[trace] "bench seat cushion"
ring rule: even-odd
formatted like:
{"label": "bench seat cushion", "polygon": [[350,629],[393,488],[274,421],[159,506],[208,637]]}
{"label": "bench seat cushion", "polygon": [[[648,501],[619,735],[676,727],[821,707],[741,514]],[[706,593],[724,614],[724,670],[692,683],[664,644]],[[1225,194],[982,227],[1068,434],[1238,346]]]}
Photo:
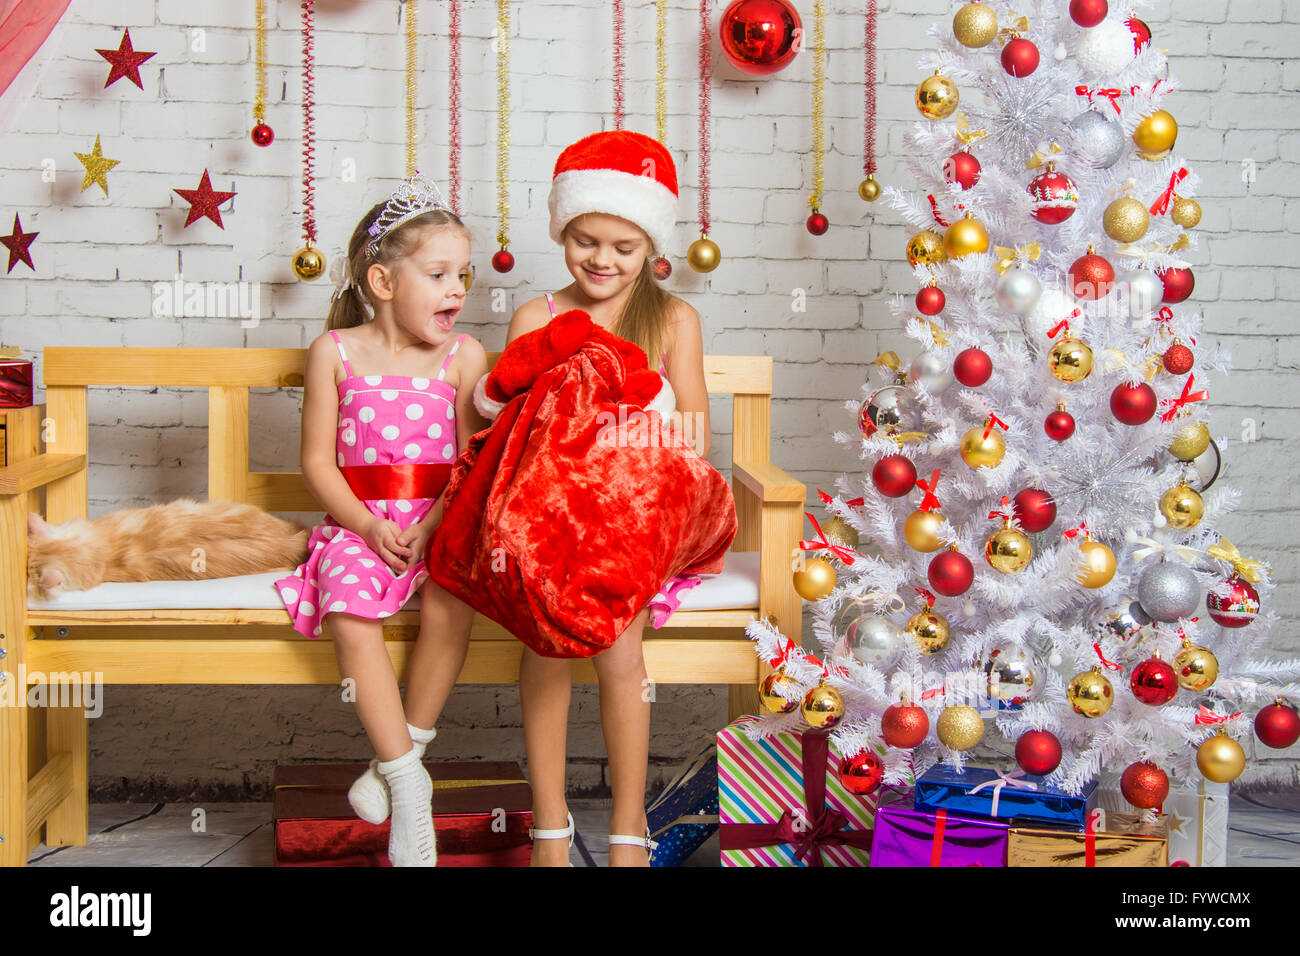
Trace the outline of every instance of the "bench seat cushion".
{"label": "bench seat cushion", "polygon": [[[134,583],[107,583],[85,591],[69,592],[49,600],[29,599],[28,609],[47,611],[221,609],[260,610],[283,608],[273,583],[285,576],[282,571],[261,574],[197,581],[165,581]],[[702,583],[684,593],[680,611],[715,610],[759,607],[759,552],[729,552],[725,556],[723,573],[703,577]],[[406,607],[418,607],[418,598],[413,598]]]}

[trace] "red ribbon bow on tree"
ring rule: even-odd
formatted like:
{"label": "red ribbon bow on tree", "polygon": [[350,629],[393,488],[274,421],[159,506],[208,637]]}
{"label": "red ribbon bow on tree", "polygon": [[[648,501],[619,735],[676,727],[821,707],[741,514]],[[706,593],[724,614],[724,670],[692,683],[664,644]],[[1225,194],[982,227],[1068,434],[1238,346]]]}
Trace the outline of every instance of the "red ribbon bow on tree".
{"label": "red ribbon bow on tree", "polygon": [[779,667],[787,662],[790,656],[796,649],[796,645],[792,638],[787,636],[785,645],[779,648],[776,654],[767,662],[774,668]]}
{"label": "red ribbon bow on tree", "polygon": [[1072,540],[1081,534],[1087,539],[1088,535],[1086,525],[1086,521],[1083,521],[1078,527],[1064,531],[1063,536],[1067,539]]}
{"label": "red ribbon bow on tree", "polygon": [[1076,308],[1069,316],[1057,323],[1052,329],[1047,332],[1048,338],[1054,338],[1063,328],[1065,331],[1065,337],[1070,338],[1070,320],[1081,316],[1081,310]]}
{"label": "red ribbon bow on tree", "polygon": [[1191,391],[1194,380],[1194,372],[1188,378],[1179,397],[1175,399],[1164,399],[1160,404],[1169,406],[1167,411],[1161,415],[1161,422],[1169,422],[1182,408],[1191,403],[1208,399],[1208,391],[1202,390],[1195,392]]}
{"label": "red ribbon bow on tree", "polygon": [[1171,174],[1168,187],[1160,195],[1150,207],[1150,214],[1155,215],[1162,215],[1168,210],[1175,196],[1175,190],[1177,186],[1188,174],[1188,169],[1180,168]]}
{"label": "red ribbon bow on tree", "polygon": [[914,590],[923,598],[928,608],[932,609],[936,601],[936,597],[930,590],[920,587],[914,587]]}
{"label": "red ribbon bow on tree", "polygon": [[805,513],[806,517],[811,521],[819,539],[809,540],[803,540],[799,541],[799,547],[806,551],[828,549],[847,565],[853,564],[855,557],[859,556],[850,549],[832,543],[827,540],[815,516],[811,513]]}
{"label": "red ribbon bow on tree", "polygon": [[[1009,521],[1014,520],[1014,512],[1002,511],[995,510],[989,512],[988,519],[999,518]],[[1010,497],[1004,494],[1001,499],[1001,505],[1004,510],[1010,508]]]}
{"label": "red ribbon bow on tree", "polygon": [[[859,507],[863,505],[866,500],[862,497],[851,499],[847,499],[844,503],[851,507]],[[825,504],[831,504],[834,498],[817,488],[817,493],[821,501]]]}
{"label": "red ribbon bow on tree", "polygon": [[941,504],[934,493],[941,473],[941,469],[935,469],[928,482],[923,479],[918,479],[915,485],[925,492],[924,496],[917,510],[928,511],[940,508]]}
{"label": "red ribbon bow on tree", "polygon": [[1118,102],[1118,97],[1122,95],[1122,91],[1116,88],[1100,89],[1092,89],[1086,85],[1077,85],[1075,94],[1087,96],[1091,104],[1094,95],[1108,98],[1118,115],[1122,112]]}
{"label": "red ribbon bow on tree", "polygon": [[1242,716],[1242,712],[1238,712],[1230,715],[1218,715],[1208,709],[1204,704],[1200,704],[1195,719],[1195,723],[1199,725],[1211,725],[1222,724]]}
{"label": "red ribbon bow on tree", "polygon": [[1107,668],[1122,671],[1123,667],[1119,664],[1106,658],[1100,646],[1099,642],[1094,642],[1093,647],[1102,664]]}
{"label": "red ribbon bow on tree", "polygon": [[987,439],[995,426],[1001,427],[1004,431],[1009,430],[1009,426],[998,418],[994,413],[990,412],[983,434],[983,438]]}

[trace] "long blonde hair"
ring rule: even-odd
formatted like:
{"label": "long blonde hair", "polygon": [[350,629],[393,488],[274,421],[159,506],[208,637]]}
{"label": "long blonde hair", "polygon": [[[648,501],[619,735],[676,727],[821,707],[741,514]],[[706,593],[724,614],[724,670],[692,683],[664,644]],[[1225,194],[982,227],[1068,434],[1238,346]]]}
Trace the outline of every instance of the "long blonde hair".
{"label": "long blonde hair", "polygon": [[622,310],[610,330],[614,334],[639,346],[645,351],[649,368],[657,371],[666,335],[668,318],[672,297],[654,278],[651,261],[647,259],[643,264]]}

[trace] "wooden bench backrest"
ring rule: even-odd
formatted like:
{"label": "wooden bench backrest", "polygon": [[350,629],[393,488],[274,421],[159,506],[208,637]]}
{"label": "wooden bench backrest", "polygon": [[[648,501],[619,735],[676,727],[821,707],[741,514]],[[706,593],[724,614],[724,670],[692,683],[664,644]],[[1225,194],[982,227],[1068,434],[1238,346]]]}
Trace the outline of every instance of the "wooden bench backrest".
{"label": "wooden bench backrest", "polygon": [[[122,387],[199,387],[209,391],[209,498],[252,503],[271,511],[310,512],[320,510],[299,472],[251,472],[249,468],[249,388],[302,388],[307,350],[303,349],[237,348],[97,348],[51,347],[44,350],[43,365],[48,420],[46,449],[51,452],[83,454],[88,452],[86,388],[93,386]],[[708,393],[733,395],[733,460],[767,462],[770,454],[770,403],[772,387],[772,360],[770,356],[704,356]],[[86,471],[52,483],[47,494],[47,518],[56,522],[87,515]],[[494,363],[500,352],[488,352],[489,363]]]}

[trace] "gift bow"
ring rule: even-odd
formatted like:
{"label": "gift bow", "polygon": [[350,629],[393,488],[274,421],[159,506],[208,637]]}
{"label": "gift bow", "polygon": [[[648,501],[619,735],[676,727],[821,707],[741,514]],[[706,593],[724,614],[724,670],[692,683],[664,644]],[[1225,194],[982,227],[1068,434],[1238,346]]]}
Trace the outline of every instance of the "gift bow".
{"label": "gift bow", "polygon": [[768,660],[769,665],[776,668],[786,663],[789,659],[791,654],[796,651],[796,645],[792,638],[787,636],[785,639],[785,645],[778,647],[777,653],[773,657]]}
{"label": "gift bow", "polygon": [[806,517],[811,521],[819,538],[810,540],[800,540],[799,547],[805,551],[828,549],[847,565],[853,565],[855,557],[861,557],[856,552],[850,549],[836,544],[827,540],[815,516],[811,513],[805,512]]}
{"label": "gift bow", "polygon": [[1268,566],[1262,563],[1243,556],[1231,542],[1221,535],[1218,542],[1205,550],[1207,555],[1231,563],[1236,574],[1253,584],[1258,584],[1263,579],[1259,569],[1268,570]]}
{"label": "gift bow", "polygon": [[[1017,37],[1022,33],[1028,33],[1030,28],[1027,16],[1022,16],[1017,19],[1014,19],[1008,27],[999,30],[998,37],[1002,40],[1004,44]],[[1016,16],[1013,11],[1012,17]]]}
{"label": "gift bow", "polygon": [[1161,404],[1168,406],[1168,410],[1161,415],[1161,422],[1169,422],[1183,408],[1192,403],[1208,399],[1208,391],[1203,389],[1196,392],[1191,391],[1194,380],[1194,372],[1188,376],[1181,394],[1178,398],[1162,400]]}
{"label": "gift bow", "polygon": [[1161,194],[1150,207],[1150,214],[1155,215],[1162,215],[1167,211],[1175,196],[1175,190],[1177,186],[1188,174],[1188,169],[1180,168],[1171,174],[1168,187]]}
{"label": "gift bow", "polygon": [[936,345],[943,346],[948,345],[950,341],[943,328],[932,321],[927,319],[926,324]]}
{"label": "gift bow", "polygon": [[922,597],[926,604],[927,608],[932,609],[936,600],[935,595],[927,589],[920,587],[914,586],[914,590]]}
{"label": "gift bow", "polygon": [[[988,512],[988,519],[999,518],[1011,522],[1014,517],[1014,511],[1006,510],[996,510]],[[1008,495],[1003,495],[1001,499],[1001,507],[1004,509],[1010,509],[1010,499]]]}
{"label": "gift bow", "polygon": [[983,438],[987,439],[995,426],[1000,427],[1005,431],[1009,431],[1009,426],[998,418],[994,413],[990,412],[983,434]]}
{"label": "gift bow", "polygon": [[879,354],[874,360],[872,364],[886,368],[896,373],[900,371],[901,362],[896,352],[890,350]]}
{"label": "gift bow", "polygon": [[1151,538],[1140,535],[1130,526],[1125,532],[1125,540],[1130,544],[1144,546],[1133,551],[1133,557],[1136,562],[1140,562],[1151,555],[1172,553],[1189,564],[1193,563],[1196,559],[1198,552],[1191,548],[1179,545],[1168,545]]}
{"label": "gift bow", "polygon": [[1054,161],[1053,157],[1063,152],[1060,146],[1054,141],[1047,146],[1048,152],[1046,156],[1042,150],[1036,150],[1028,161],[1026,168],[1031,169],[1037,168],[1048,162]]}
{"label": "gift bow", "polygon": [[928,482],[924,479],[917,479],[915,484],[925,493],[918,510],[927,512],[941,507],[941,503],[934,493],[942,470],[935,468]]}
{"label": "gift bow", "polygon": [[1122,95],[1122,91],[1116,88],[1098,89],[1093,89],[1086,85],[1077,85],[1075,94],[1080,95],[1087,96],[1090,104],[1094,95],[1105,97],[1109,99],[1117,114],[1121,114],[1121,109],[1118,103],[1118,97]]}
{"label": "gift bow", "polygon": [[987,131],[982,129],[972,130],[969,126],[967,119],[963,112],[958,112],[955,117],[956,128],[955,133],[956,138],[961,142],[968,145],[973,142],[988,135]]}
{"label": "gift bow", "polygon": [[1123,369],[1138,371],[1145,370],[1145,377],[1148,382],[1152,381],[1156,373],[1163,367],[1161,357],[1157,355],[1149,356],[1146,361],[1139,365],[1135,363],[1121,350],[1117,348],[1106,349],[1106,366],[1109,371],[1115,371]]}
{"label": "gift bow", "polygon": [[1084,521],[1076,528],[1067,530],[1063,532],[1063,536],[1068,540],[1072,540],[1076,537],[1082,534],[1085,539],[1089,539],[1089,534],[1086,527],[1086,521]]}
{"label": "gift bow", "polygon": [[967,795],[973,795],[986,787],[992,787],[992,799],[990,815],[994,817],[998,816],[998,810],[1001,790],[1007,787],[1018,790],[1035,791],[1039,788],[1033,781],[1024,780],[1025,772],[1018,769],[1010,772],[996,771],[996,778],[984,782],[967,791]]}
{"label": "gift bow", "polygon": [[994,250],[999,259],[995,264],[996,271],[1000,274],[1005,274],[1021,257],[1029,261],[1036,261],[1040,258],[1042,250],[1039,242],[1030,242],[1020,247],[1007,247],[995,246]]}

